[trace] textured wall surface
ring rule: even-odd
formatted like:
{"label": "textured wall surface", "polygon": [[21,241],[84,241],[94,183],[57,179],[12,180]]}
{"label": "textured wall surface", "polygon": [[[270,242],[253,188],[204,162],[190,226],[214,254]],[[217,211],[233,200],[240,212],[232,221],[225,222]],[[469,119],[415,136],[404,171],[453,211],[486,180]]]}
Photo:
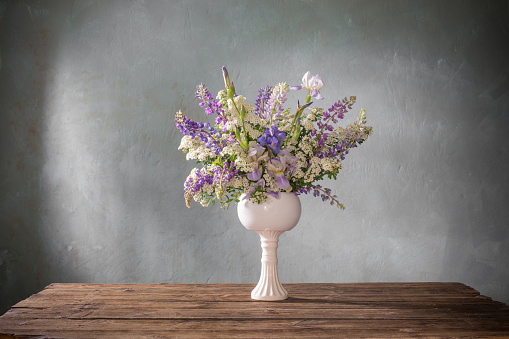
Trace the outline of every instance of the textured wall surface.
{"label": "textured wall surface", "polygon": [[[182,183],[195,164],[186,162],[184,154],[177,150],[181,138],[173,123],[173,113],[180,108],[194,120],[206,120],[194,96],[195,86],[203,81],[214,94],[223,86],[221,66],[226,65],[239,93],[254,102],[258,88],[283,81],[297,85],[306,71],[320,74],[325,81],[323,106],[328,107],[343,96],[357,95],[358,101],[344,123],[350,122],[363,107],[375,132],[365,144],[351,152],[337,181],[325,182],[347,207],[342,212],[310,196],[302,196],[303,213],[299,226],[281,237],[279,254],[281,282],[457,281],[465,283],[498,300],[509,303],[509,14],[507,1],[204,1],[0,1],[0,315],[15,303],[53,282],[202,283],[256,283],[259,276],[261,251],[258,236],[240,226],[234,206],[225,212],[217,206],[185,208]],[[299,98],[297,91],[287,102],[294,105]]]}

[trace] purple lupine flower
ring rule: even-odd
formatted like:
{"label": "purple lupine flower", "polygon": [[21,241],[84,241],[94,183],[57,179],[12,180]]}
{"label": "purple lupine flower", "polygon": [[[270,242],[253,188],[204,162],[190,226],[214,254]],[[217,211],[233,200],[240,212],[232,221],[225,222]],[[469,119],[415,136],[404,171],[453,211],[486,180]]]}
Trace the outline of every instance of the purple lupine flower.
{"label": "purple lupine flower", "polygon": [[227,163],[226,161],[222,166],[217,166],[214,170],[214,184],[218,184],[220,182],[224,185],[230,181],[234,176],[238,174],[238,170],[235,169],[235,165],[234,162]]}
{"label": "purple lupine flower", "polygon": [[226,133],[226,128],[227,118],[225,113],[222,107],[222,105],[217,102],[212,95],[204,85],[205,84],[201,84],[197,86],[197,90],[195,94],[196,98],[200,99],[201,101],[199,104],[199,106],[204,108],[207,115],[210,115],[216,112],[217,116],[215,120],[217,125],[222,125],[223,133]]}
{"label": "purple lupine flower", "polygon": [[216,188],[216,192],[219,192],[220,195],[233,177],[234,177],[238,174],[238,170],[236,170],[233,162],[230,163],[226,162],[221,166],[217,166],[213,171],[214,175],[213,180],[213,184]]}
{"label": "purple lupine flower", "polygon": [[276,121],[271,121],[272,119],[280,117],[281,113],[284,109],[283,104],[287,100],[286,95],[286,91],[280,86],[275,86],[272,90],[263,117],[266,121],[270,121],[277,124],[280,121],[274,120]]}
{"label": "purple lupine flower", "polygon": [[364,141],[362,132],[356,132],[349,128],[347,133],[346,134],[346,138],[336,145],[335,150],[337,154],[340,158],[342,160],[344,160],[345,156],[349,153],[349,149],[357,147],[358,145]]}
{"label": "purple lupine flower", "polygon": [[[320,154],[322,147],[325,145],[328,138],[328,132],[333,131],[333,126],[329,123],[336,123],[339,121],[336,119],[343,119],[345,113],[350,109],[355,102],[356,98],[355,96],[351,96],[349,99],[345,98],[339,101],[334,104],[326,111],[322,112],[322,117],[317,123],[318,129],[319,129],[317,141],[318,141],[317,154]],[[314,136],[316,132],[312,134]]]}
{"label": "purple lupine flower", "polygon": [[[193,197],[202,189],[205,184],[212,184],[213,180],[212,176],[208,173],[207,173],[205,169],[201,169],[196,172],[196,179],[190,177],[184,184],[184,189],[185,193],[184,194],[187,207],[190,207],[190,202]],[[203,173],[200,171],[204,171]]]}
{"label": "purple lupine flower", "polygon": [[312,193],[314,197],[319,197],[323,200],[321,201],[326,201],[331,200],[331,204],[334,204],[334,202],[339,203],[335,200],[336,196],[332,196],[331,193],[331,189],[323,187],[320,185],[309,185],[311,186],[306,186],[298,188],[295,192],[294,194],[298,195],[303,194],[307,194]]}
{"label": "purple lupine flower", "polygon": [[209,148],[214,147],[214,152],[217,156],[224,146],[224,142],[219,139],[214,138],[216,137],[220,137],[221,133],[216,130],[212,127],[208,123],[196,122],[186,116],[179,110],[175,115],[175,122],[176,126],[182,134],[187,135],[194,139],[197,137],[203,142],[204,142],[206,147]]}
{"label": "purple lupine flower", "polygon": [[333,123],[337,123],[339,121],[336,119],[343,119],[346,112],[351,109],[356,100],[356,96],[351,96],[349,99],[345,98],[335,103],[326,111],[322,112],[322,118],[326,126],[331,119]]}
{"label": "purple lupine flower", "polygon": [[264,88],[260,88],[258,92],[258,96],[255,102],[255,114],[261,118],[264,118],[265,111],[265,107],[268,105],[268,101],[272,92],[273,87],[268,85]]}
{"label": "purple lupine flower", "polygon": [[282,142],[286,137],[285,132],[278,130],[277,126],[273,126],[264,130],[264,135],[258,138],[257,140],[261,146],[265,146],[276,154],[279,154]]}
{"label": "purple lupine flower", "polygon": [[334,147],[330,146],[329,146],[327,150],[321,152],[316,156],[319,158],[334,158],[338,156],[338,150],[340,146],[340,143]]}
{"label": "purple lupine flower", "polygon": [[298,195],[303,194],[308,194],[312,191],[312,187],[308,186],[303,186],[301,187],[300,187],[294,191],[294,194],[298,196]]}

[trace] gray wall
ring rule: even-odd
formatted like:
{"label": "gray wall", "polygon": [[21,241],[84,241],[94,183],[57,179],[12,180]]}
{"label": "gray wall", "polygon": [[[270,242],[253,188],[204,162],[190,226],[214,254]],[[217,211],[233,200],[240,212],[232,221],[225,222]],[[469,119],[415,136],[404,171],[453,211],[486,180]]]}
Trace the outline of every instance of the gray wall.
{"label": "gray wall", "polygon": [[[198,121],[204,116],[194,97],[195,86],[204,81],[214,94],[222,87],[221,65],[227,65],[237,90],[254,102],[258,87],[283,81],[296,85],[307,70],[321,75],[325,82],[323,106],[328,107],[340,97],[355,95],[359,98],[350,121],[361,108],[367,109],[369,123],[376,129],[370,140],[350,154],[337,181],[324,183],[335,191],[347,208],[344,213],[310,196],[302,197],[303,213],[299,226],[281,237],[279,252],[281,282],[356,282],[459,281],[497,300],[509,303],[509,125],[509,13],[506,1],[11,1],[1,1],[0,137],[0,315],[16,302],[54,282],[153,283],[254,283],[258,281],[261,255],[258,236],[240,226],[234,206],[223,212],[218,206],[185,208],[182,185],[193,164],[185,161],[185,155],[177,150],[181,136],[173,124],[173,113],[179,109]],[[295,105],[298,95],[293,93],[288,102]]]}

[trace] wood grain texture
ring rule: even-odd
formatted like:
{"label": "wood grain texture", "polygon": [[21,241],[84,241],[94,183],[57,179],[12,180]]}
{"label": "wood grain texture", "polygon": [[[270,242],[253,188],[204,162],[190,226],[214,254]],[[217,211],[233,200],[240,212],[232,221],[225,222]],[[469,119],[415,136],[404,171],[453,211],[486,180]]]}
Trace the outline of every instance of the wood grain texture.
{"label": "wood grain texture", "polygon": [[286,301],[272,302],[252,301],[249,295],[254,285],[248,284],[51,284],[42,291],[15,305],[0,318],[0,338],[21,338],[26,337],[49,338],[191,338],[210,337],[233,338],[285,337],[292,338],[306,337],[341,338],[406,338],[410,337],[457,338],[509,338],[509,307],[479,294],[476,290],[459,283],[362,283],[358,284],[284,284],[290,296]]}

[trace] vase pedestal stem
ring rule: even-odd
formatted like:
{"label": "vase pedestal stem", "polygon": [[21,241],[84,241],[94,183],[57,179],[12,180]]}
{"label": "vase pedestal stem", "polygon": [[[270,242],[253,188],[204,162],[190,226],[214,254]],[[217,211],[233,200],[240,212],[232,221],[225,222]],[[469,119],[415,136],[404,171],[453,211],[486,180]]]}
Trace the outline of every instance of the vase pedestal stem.
{"label": "vase pedestal stem", "polygon": [[261,245],[262,248],[261,271],[260,279],[257,285],[251,294],[251,298],[257,300],[273,301],[278,300],[283,300],[288,298],[287,292],[280,283],[278,275],[278,266],[277,251],[279,236],[285,231],[257,230],[256,232],[260,235]]}

